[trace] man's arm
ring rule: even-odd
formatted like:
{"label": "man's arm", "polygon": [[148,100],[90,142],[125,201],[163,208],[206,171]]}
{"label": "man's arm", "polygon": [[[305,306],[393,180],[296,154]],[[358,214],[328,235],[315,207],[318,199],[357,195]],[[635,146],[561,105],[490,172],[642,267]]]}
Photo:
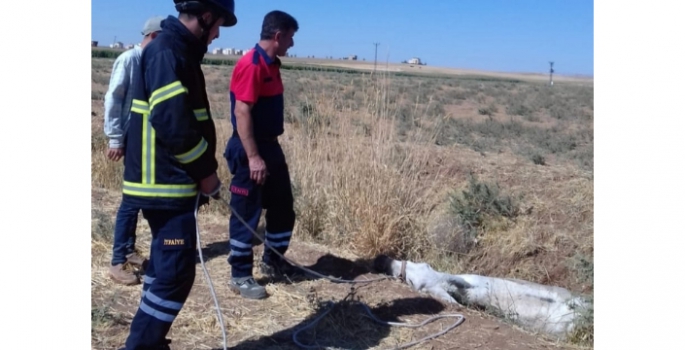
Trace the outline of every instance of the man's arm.
{"label": "man's arm", "polygon": [[151,91],[149,101],[149,120],[155,132],[156,138],[169,150],[188,173],[190,177],[200,184],[203,193],[210,193],[219,185],[216,173],[218,165],[214,155],[207,151],[209,149],[207,140],[203,137],[200,126],[188,101],[187,87],[183,86],[177,74],[177,60],[170,51],[163,51],[158,53],[148,62],[145,74],[146,90]]}
{"label": "man's arm", "polygon": [[105,94],[104,103],[105,110],[104,117],[104,132],[109,140],[109,147],[108,156],[110,159],[117,160],[122,157],[123,143],[122,113],[126,93],[129,88],[129,82],[130,60],[127,54],[122,54],[114,62],[107,93]]}
{"label": "man's arm", "polygon": [[240,136],[241,141],[248,157],[251,158],[259,156],[253,131],[253,124],[251,114],[252,105],[254,104],[236,100],[236,104],[235,111],[238,133]]}

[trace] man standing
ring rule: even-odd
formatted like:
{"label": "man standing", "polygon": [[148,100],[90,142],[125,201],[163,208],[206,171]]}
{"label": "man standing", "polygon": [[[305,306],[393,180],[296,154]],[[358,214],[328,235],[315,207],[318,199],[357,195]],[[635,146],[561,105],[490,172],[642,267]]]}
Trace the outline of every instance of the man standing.
{"label": "man standing", "polygon": [[[142,31],[143,39],[140,45],[119,55],[114,63],[109,85],[105,98],[104,131],[109,140],[109,147],[107,156],[110,160],[119,161],[124,153],[124,134],[128,124],[133,91],[130,87],[134,85],[139,69],[141,55],[145,46],[154,39],[161,30],[162,17],[154,17],[147,20]],[[135,252],[136,230],[139,208],[129,206],[122,202],[117,213],[114,236],[112,260],[109,272],[110,278],[116,282],[128,285],[139,284],[138,276],[129,271],[124,270],[125,262],[142,269],[148,262]]]}
{"label": "man standing", "polygon": [[[288,248],[294,225],[295,217],[289,172],[285,157],[277,138],[284,132],[284,113],[283,86],[280,73],[280,61],[278,57],[286,55],[288,49],[294,45],[293,36],[298,29],[298,22],[290,15],[280,11],[272,11],[264,17],[260,40],[252,49],[237,62],[233,72],[230,86],[231,116],[234,131],[227,144],[224,154],[233,177],[230,185],[232,206],[254,231],[257,227],[263,209],[266,209],[266,226],[264,254],[260,266],[263,273],[270,275],[294,277],[301,276],[300,271],[272,252],[269,246],[284,254]],[[230,251],[228,262],[231,266],[232,277],[228,287],[245,298],[260,299],[267,297],[265,288],[256,283],[252,276],[253,258],[251,232],[232,214],[229,221]]]}
{"label": "man standing", "polygon": [[211,116],[201,62],[211,42],[219,36],[220,27],[235,26],[234,0],[203,0],[193,1],[175,0],[178,17],[169,16],[162,23],[162,32],[144,50],[141,59],[141,78],[134,88],[130,126],[126,134],[126,148],[123,199],[127,204],[142,208],[143,215],[151,227],[152,235],[149,264],[145,272],[142,296],[139,307],[132,321],[125,350],[152,349],[169,349],[169,340],[165,339],[175,318],[181,310],[192,288],[195,279],[196,237],[195,208],[208,202],[208,197],[218,194],[221,184],[216,173],[218,165],[215,157],[216,143],[215,126]]}

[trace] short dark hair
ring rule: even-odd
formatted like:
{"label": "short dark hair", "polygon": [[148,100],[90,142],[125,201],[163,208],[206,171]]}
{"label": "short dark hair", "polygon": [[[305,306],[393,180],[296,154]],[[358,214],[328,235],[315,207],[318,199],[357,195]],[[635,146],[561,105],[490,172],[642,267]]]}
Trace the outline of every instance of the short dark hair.
{"label": "short dark hair", "polygon": [[288,14],[282,11],[275,10],[270,12],[266,14],[263,21],[261,34],[260,36],[261,40],[268,40],[273,38],[277,31],[285,32],[292,29],[296,32],[299,28],[298,23],[295,18]]}

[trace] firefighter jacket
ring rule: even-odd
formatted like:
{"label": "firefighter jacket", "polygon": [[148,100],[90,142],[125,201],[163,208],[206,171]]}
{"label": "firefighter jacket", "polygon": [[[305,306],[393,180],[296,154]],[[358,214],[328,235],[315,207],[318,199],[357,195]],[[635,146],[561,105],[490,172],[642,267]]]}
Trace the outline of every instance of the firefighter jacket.
{"label": "firefighter jacket", "polygon": [[[123,202],[144,209],[186,210],[194,208],[200,181],[216,172],[218,165],[215,157],[216,145],[216,133],[209,106],[201,63],[208,47],[195,36],[175,17],[170,16],[162,22],[162,32],[144,48],[141,59],[140,78],[135,80],[129,125],[125,135],[126,146],[123,191]],[[201,205],[207,202],[205,196],[201,196]]]}

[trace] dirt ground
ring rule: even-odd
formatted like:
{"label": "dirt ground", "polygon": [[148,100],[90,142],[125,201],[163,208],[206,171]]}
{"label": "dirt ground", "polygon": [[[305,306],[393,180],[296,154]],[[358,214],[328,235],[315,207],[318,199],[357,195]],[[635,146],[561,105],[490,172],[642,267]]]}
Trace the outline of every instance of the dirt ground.
{"label": "dirt ground", "polygon": [[[255,277],[266,286],[269,297],[263,300],[246,300],[232,293],[227,286],[230,270],[226,261],[228,252],[227,219],[214,214],[200,213],[199,218],[203,256],[219,302],[227,332],[228,345],[233,350],[272,349],[300,349],[292,340],[293,332],[307,326],[333,305],[333,309],[315,326],[299,334],[298,339],[305,344],[316,344],[325,349],[389,349],[440,331],[454,323],[454,319],[442,319],[416,329],[386,326],[376,323],[367,317],[361,304],[367,305],[378,318],[386,321],[419,323],[430,316],[449,313],[460,313],[466,320],[456,328],[438,338],[416,345],[410,349],[573,349],[574,347],[545,340],[479,311],[444,304],[428,296],[414,292],[406,285],[393,279],[353,286],[349,284],[339,284],[320,279],[293,283],[286,281],[267,281],[255,270]],[[106,275],[111,255],[111,242],[97,240],[98,227],[107,227],[107,221],[113,222],[119,198],[117,193],[94,189],[92,193],[93,226],[92,263],[92,306],[94,317],[91,335],[93,349],[117,349],[123,346],[141,295],[142,286],[123,286],[113,283]],[[222,349],[222,335],[210,290],[198,258],[197,275],[191,295],[176,320],[169,335],[172,349]],[[344,251],[338,251],[313,243],[300,241],[295,236],[287,257],[319,273],[345,279],[360,280],[381,277],[371,271],[371,263]],[[138,226],[138,246],[146,255],[149,249],[150,235],[148,225],[141,217]],[[262,246],[255,246],[255,261],[261,257]]]}

